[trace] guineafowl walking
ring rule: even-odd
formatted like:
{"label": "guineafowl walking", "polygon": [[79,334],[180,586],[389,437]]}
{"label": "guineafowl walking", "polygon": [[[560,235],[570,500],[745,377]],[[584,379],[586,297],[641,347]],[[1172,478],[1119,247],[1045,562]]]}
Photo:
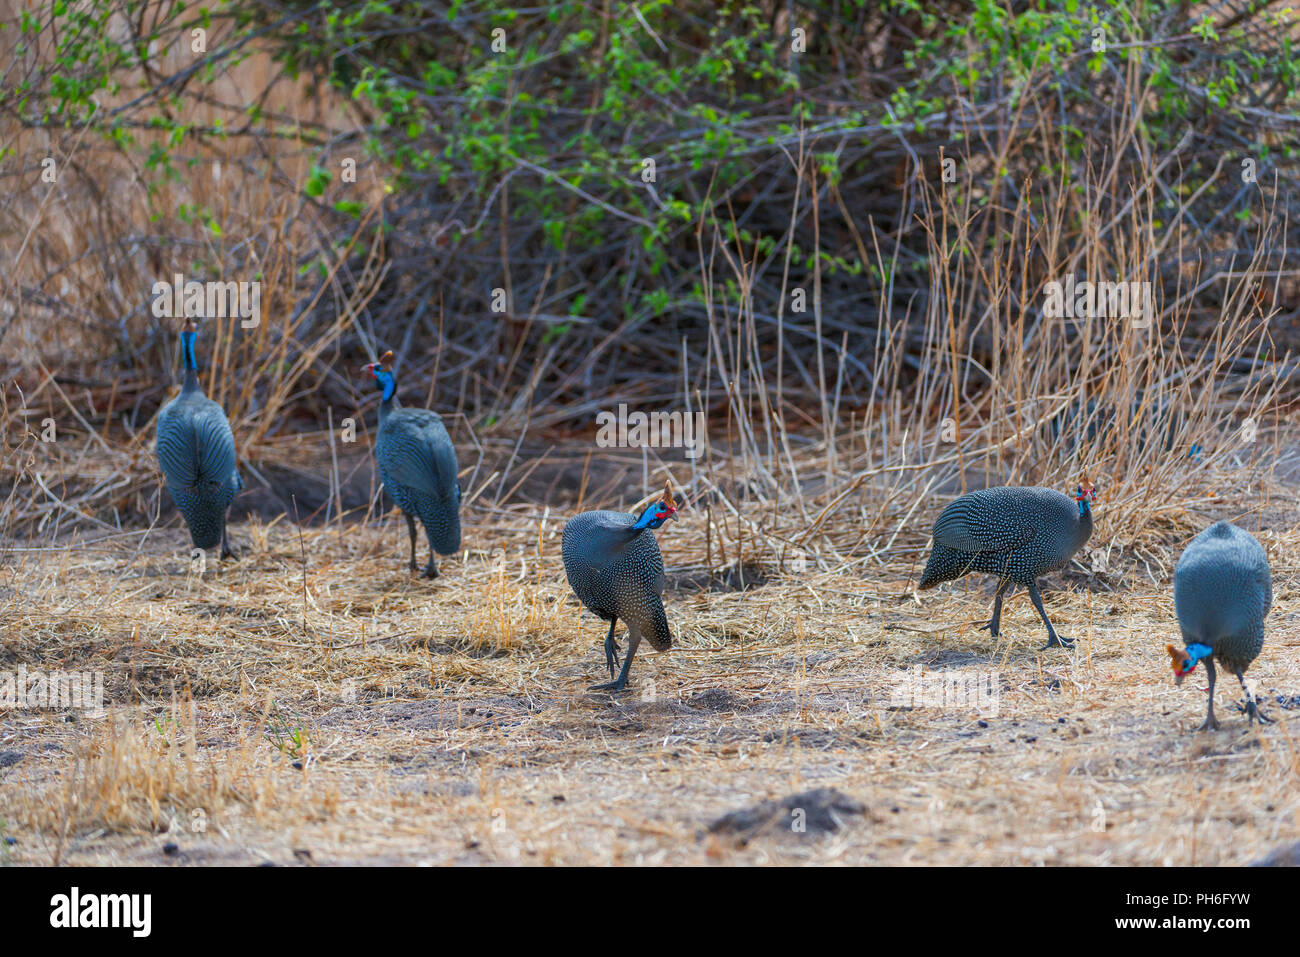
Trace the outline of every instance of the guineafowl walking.
{"label": "guineafowl walking", "polygon": [[1208,715],[1198,730],[1213,730],[1219,727],[1213,707],[1216,676],[1215,661],[1237,676],[1245,693],[1245,706],[1237,706],[1248,715],[1248,721],[1271,722],[1259,709],[1243,675],[1262,649],[1264,638],[1263,620],[1272,602],[1271,576],[1264,549],[1251,534],[1221,520],[1198,534],[1182,553],[1175,568],[1174,585],[1175,608],[1186,650],[1167,645],[1177,685],[1203,660],[1208,674]]}
{"label": "guineafowl walking", "polygon": [[567,523],[562,534],[562,555],[568,582],[580,601],[600,618],[611,622],[604,649],[611,679],[618,663],[618,647],[613,635],[618,620],[623,620],[628,630],[628,649],[617,679],[609,683],[595,686],[591,690],[621,691],[625,687],[632,659],[643,637],[659,652],[671,648],[672,639],[661,598],[665,583],[662,558],[655,536],[648,531],[675,517],[678,510],[669,486],[662,499],[654,501],[638,515],[605,510],[582,512]]}
{"label": "guineafowl walking", "polygon": [[390,350],[376,363],[367,364],[362,371],[373,377],[382,392],[375,453],[384,488],[406,516],[411,546],[410,569],[419,570],[416,556],[417,536],[415,520],[419,519],[426,532],[430,547],[430,557],[423,576],[431,579],[439,576],[434,554],[452,555],[460,548],[461,534],[459,511],[461,491],[458,479],[459,468],[455,450],[439,415],[429,410],[401,408],[396,396],[396,385],[392,370],[393,357]]}
{"label": "guineafowl walking", "polygon": [[189,529],[193,546],[207,550],[220,545],[222,558],[233,556],[225,533],[228,506],[244,485],[237,471],[234,440],[226,415],[219,404],[205,396],[198,381],[195,345],[198,330],[190,319],[181,334],[185,374],[181,393],[159,411],[156,432],[156,454],[169,491]]}
{"label": "guineafowl walking", "polygon": [[997,575],[999,580],[990,621],[984,627],[998,637],[1003,593],[1015,583],[1025,586],[1048,631],[1048,646],[1073,647],[1073,641],[1058,637],[1044,609],[1035,579],[1063,567],[1088,540],[1093,530],[1091,503],[1095,498],[1095,487],[1086,480],[1077,486],[1074,501],[1060,492],[1043,487],[998,487],[970,492],[953,501],[943,511],[933,526],[933,547],[918,589],[925,590],[975,571]]}

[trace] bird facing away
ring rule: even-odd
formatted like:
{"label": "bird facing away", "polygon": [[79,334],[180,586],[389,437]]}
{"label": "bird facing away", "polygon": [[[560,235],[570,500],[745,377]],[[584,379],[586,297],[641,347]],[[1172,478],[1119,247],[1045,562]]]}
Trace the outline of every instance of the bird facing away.
{"label": "bird facing away", "polygon": [[944,509],[933,526],[933,547],[918,589],[925,590],[975,571],[996,575],[998,579],[991,620],[983,627],[998,637],[1003,593],[1015,583],[1025,586],[1049,633],[1047,646],[1073,647],[1072,640],[1059,638],[1046,614],[1035,579],[1065,566],[1090,537],[1093,529],[1091,506],[1096,494],[1094,485],[1086,479],[1076,487],[1074,501],[1059,491],[1041,487],[998,487],[974,491],[957,498]]}
{"label": "bird facing away", "polygon": [[601,618],[611,623],[604,647],[611,679],[618,662],[618,647],[613,635],[618,620],[623,620],[628,630],[628,649],[616,681],[595,686],[591,690],[621,691],[626,686],[630,665],[642,637],[660,652],[670,649],[672,640],[661,598],[665,583],[662,558],[655,536],[650,532],[676,516],[678,510],[670,486],[666,486],[664,496],[648,505],[639,515],[605,510],[583,512],[567,522],[562,535],[562,555],[568,582],[582,604]]}
{"label": "bird facing away", "polygon": [[1245,705],[1237,707],[1248,715],[1248,724],[1257,718],[1262,723],[1272,722],[1260,711],[1243,675],[1262,649],[1264,638],[1263,620],[1270,608],[1272,599],[1271,577],[1264,548],[1251,534],[1222,520],[1205,529],[1190,542],[1176,565],[1174,579],[1175,608],[1186,650],[1167,645],[1177,685],[1203,660],[1208,674],[1208,715],[1198,730],[1219,729],[1213,706],[1217,662],[1238,678],[1246,695]]}
{"label": "bird facing away", "polygon": [[402,408],[396,397],[396,385],[392,370],[393,355],[390,350],[382,356],[380,362],[367,364],[362,371],[372,377],[382,392],[375,454],[384,488],[406,516],[411,546],[410,570],[419,570],[416,555],[417,536],[415,520],[419,519],[426,532],[430,547],[430,557],[422,577],[433,579],[439,576],[434,553],[450,555],[458,551],[461,542],[459,469],[455,450],[440,416],[430,410]]}
{"label": "bird facing away", "polygon": [[234,440],[226,415],[219,404],[205,396],[198,380],[195,344],[197,330],[193,320],[188,320],[181,334],[185,374],[181,393],[160,409],[156,429],[156,454],[169,491],[188,527],[193,546],[206,550],[220,545],[222,558],[233,556],[226,534],[227,511],[232,500],[244,486],[237,471]]}

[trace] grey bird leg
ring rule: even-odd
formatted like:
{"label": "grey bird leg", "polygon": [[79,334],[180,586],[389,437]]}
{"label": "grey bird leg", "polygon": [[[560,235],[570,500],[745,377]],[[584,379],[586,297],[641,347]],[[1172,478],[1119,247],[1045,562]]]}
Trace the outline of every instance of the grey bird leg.
{"label": "grey bird leg", "polygon": [[410,551],[411,555],[409,565],[410,571],[417,571],[419,566],[416,559],[417,539],[417,535],[414,518],[407,513],[405,516],[407,521],[410,540]]}
{"label": "grey bird leg", "polygon": [[[430,580],[438,578],[440,574],[436,564],[436,551],[434,548],[431,535],[428,527],[426,525],[426,537],[430,551],[430,557],[422,577]],[[412,519],[412,534],[414,538],[414,524]]]}
{"label": "grey bird leg", "polygon": [[1273,719],[1268,717],[1258,708],[1258,704],[1248,688],[1244,679],[1244,672],[1239,670],[1236,673],[1245,694],[1245,705],[1237,705],[1238,710],[1248,715],[1248,725],[1256,719],[1262,724],[1273,723]]}
{"label": "grey bird leg", "polygon": [[1002,580],[999,584],[995,597],[991,619],[986,625],[980,626],[980,630],[987,629],[991,631],[991,637],[997,638],[999,636],[1000,624],[1000,618],[1003,596],[1004,593],[1011,583],[1006,580]]}
{"label": "grey bird leg", "polygon": [[1208,676],[1208,707],[1207,716],[1203,724],[1196,730],[1201,731],[1218,730],[1220,726],[1214,714],[1213,707],[1213,702],[1216,679],[1216,670],[1212,657],[1204,659]]}
{"label": "grey bird leg", "polygon": [[1031,582],[1028,587],[1031,599],[1047,628],[1049,636],[1049,640],[1042,650],[1055,647],[1073,648],[1074,644],[1073,640],[1060,638],[1056,633],[1044,609],[1038,589],[1035,582]]}
{"label": "grey bird leg", "polygon": [[611,619],[610,628],[604,646],[607,661],[607,665],[611,679],[615,677],[615,670],[619,662],[618,645],[614,638],[617,619]]}
{"label": "grey bird leg", "polygon": [[232,559],[237,558],[237,554],[230,548],[228,541],[227,529],[223,521],[221,540],[221,545],[220,558],[224,560],[228,558]]}
{"label": "grey bird leg", "polygon": [[631,663],[640,641],[639,631],[629,623],[628,647],[621,670],[616,680],[609,683],[593,686],[588,690],[619,692],[625,688]]}

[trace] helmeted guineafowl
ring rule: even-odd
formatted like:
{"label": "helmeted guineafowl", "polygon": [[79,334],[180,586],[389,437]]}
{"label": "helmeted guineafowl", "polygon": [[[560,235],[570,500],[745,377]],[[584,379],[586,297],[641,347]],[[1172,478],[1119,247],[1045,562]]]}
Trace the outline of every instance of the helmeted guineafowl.
{"label": "helmeted guineafowl", "polygon": [[1182,650],[1167,644],[1177,685],[1203,660],[1208,674],[1208,708],[1206,720],[1197,730],[1212,730],[1220,727],[1212,709],[1216,677],[1215,661],[1237,676],[1246,694],[1246,705],[1237,707],[1248,714],[1248,723],[1257,718],[1263,723],[1272,721],[1260,711],[1243,675],[1260,652],[1264,639],[1263,620],[1272,602],[1271,576],[1264,549],[1251,534],[1222,520],[1205,529],[1190,542],[1176,564],[1174,580],[1175,609],[1186,648]]}
{"label": "helmeted guineafowl", "polygon": [[623,620],[628,630],[628,649],[616,681],[595,686],[591,690],[621,691],[626,684],[631,663],[642,637],[660,652],[671,648],[672,639],[661,598],[665,583],[662,558],[655,536],[650,532],[676,516],[677,508],[669,485],[662,499],[654,501],[638,515],[604,510],[583,512],[567,522],[562,535],[562,555],[568,582],[584,606],[611,624],[605,643],[606,662],[612,679],[618,660],[618,647],[613,635],[618,620]]}
{"label": "helmeted guineafowl", "polygon": [[169,491],[189,529],[193,546],[208,550],[220,544],[222,559],[232,555],[226,535],[226,521],[229,504],[244,485],[237,471],[234,440],[226,415],[219,404],[205,396],[199,383],[194,349],[197,331],[194,321],[189,320],[181,334],[185,373],[181,393],[159,411],[156,432],[156,454]]}
{"label": "helmeted guineafowl", "polygon": [[957,498],[944,509],[933,526],[933,546],[919,587],[922,591],[975,570],[999,576],[991,620],[984,627],[998,637],[1003,594],[1013,583],[1025,586],[1049,633],[1047,646],[1073,647],[1073,641],[1059,638],[1046,614],[1035,579],[1063,567],[1091,536],[1093,528],[1091,506],[1096,494],[1093,484],[1085,480],[1077,486],[1074,500],[1056,490],[1039,487],[998,487],[974,491]]}
{"label": "helmeted guineafowl", "polygon": [[402,408],[396,396],[396,385],[392,370],[393,357],[390,350],[376,363],[367,364],[362,370],[373,377],[382,392],[375,454],[384,488],[406,516],[411,546],[410,568],[417,571],[415,519],[420,519],[432,550],[423,576],[431,579],[439,576],[434,554],[451,555],[459,549],[461,541],[459,468],[455,450],[440,416],[430,410]]}

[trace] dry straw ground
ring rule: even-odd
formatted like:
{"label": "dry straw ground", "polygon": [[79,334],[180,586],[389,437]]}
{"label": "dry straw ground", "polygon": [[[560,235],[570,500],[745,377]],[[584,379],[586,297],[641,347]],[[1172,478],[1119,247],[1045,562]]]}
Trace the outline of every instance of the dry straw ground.
{"label": "dry straw ground", "polygon": [[[907,171],[888,193],[855,172],[866,212],[823,173],[817,138],[801,133],[732,190],[679,230],[663,316],[623,322],[619,270],[523,261],[499,243],[521,312],[485,327],[481,300],[461,314],[443,304],[481,295],[489,258],[464,256],[465,290],[420,232],[410,261],[376,243],[335,248],[335,227],[302,192],[317,146],[236,138],[193,142],[194,173],[159,188],[87,129],[5,128],[19,183],[0,207],[0,376],[0,667],[104,671],[109,714],[0,711],[0,863],[513,862],[1245,863],[1300,838],[1298,695],[1296,295],[1289,191],[1273,182],[1237,192],[1234,153],[1189,131],[1172,145],[1149,141],[1137,44],[1085,163],[1054,127],[1058,95],[1005,92],[950,117],[962,132],[958,182],[944,182],[898,128],[870,166]],[[206,319],[199,352],[204,386],[228,411],[254,516],[234,525],[242,560],[196,572],[185,535],[160,494],[152,446],[157,410],[175,389],[176,331],[149,311],[153,282],[191,271],[198,256],[211,276],[242,279],[255,263],[266,287],[260,328]],[[985,484],[1072,485],[1085,473],[1102,489],[1090,551],[1049,583],[1047,610],[1078,651],[1042,653],[1043,628],[1022,594],[1008,602],[1001,641],[987,637],[990,582],[975,580],[912,597],[932,518],[956,492]],[[1224,730],[1200,736],[1204,677],[1174,688],[1162,646],[1176,637],[1169,580],[1180,547],[1209,520],[1226,516],[1257,532],[1269,550],[1277,591],[1264,652],[1251,671],[1278,723],[1248,730],[1228,679],[1218,689]],[[693,504],[662,533],[676,648],[637,660],[631,692],[616,699],[585,690],[603,677],[602,626],[570,597],[557,554],[563,518],[579,507],[626,507],[670,477]],[[402,400],[446,414],[464,465],[466,548],[433,584],[407,576],[404,523],[378,508],[368,465],[376,399],[357,388],[355,367],[387,348],[397,350]],[[255,55],[203,99],[200,124],[240,116],[253,89],[273,122],[348,142],[359,119]],[[616,476],[590,441],[594,412],[619,406],[708,414],[708,448],[697,462],[635,454]],[[1066,279],[1154,284],[1151,323],[1044,315],[1041,284]],[[939,676],[994,682],[997,715],[962,706],[900,708],[900,684]],[[476,215],[502,200],[501,230],[467,238],[469,251],[531,234],[540,224],[507,219],[503,179],[448,195]],[[379,162],[357,184],[369,224],[404,222],[381,198],[388,173]],[[800,798],[737,830],[709,829],[724,814],[820,789],[842,794]],[[1197,206],[1222,179],[1249,208]],[[54,189],[37,181],[50,150],[66,158]],[[855,271],[824,269],[822,236]],[[355,447],[335,442],[344,415],[360,424]],[[554,309],[573,310],[574,329],[551,335]],[[221,233],[179,211],[212,209]],[[807,293],[808,313],[786,311],[793,289]],[[573,289],[599,292],[578,316]],[[1231,219],[1232,241],[1206,233]]]}
{"label": "dry straw ground", "polygon": [[[749,565],[746,591],[707,574],[702,510],[660,531],[669,576],[668,613],[678,641],[671,653],[638,657],[630,691],[617,698],[585,690],[601,676],[603,627],[569,595],[557,554],[563,515],[523,509],[471,514],[464,555],[443,562],[444,577],[431,583],[408,576],[401,519],[298,530],[286,521],[237,525],[242,560],[199,573],[189,565],[184,533],[173,521],[140,544],[140,533],[14,551],[0,573],[3,666],[106,672],[106,716],[41,710],[9,712],[0,724],[0,809],[12,864],[537,863],[1242,864],[1300,838],[1300,599],[1294,489],[1264,480],[1238,493],[1265,505],[1242,519],[1267,545],[1277,586],[1266,646],[1251,673],[1278,723],[1250,730],[1230,703],[1241,695],[1226,679],[1218,689],[1223,731],[1199,735],[1205,679],[1174,687],[1162,645],[1176,636],[1169,579],[1177,548],[1148,550],[1148,561],[1095,572],[1083,562],[1052,579],[1045,603],[1061,634],[1078,639],[1077,652],[1040,652],[1044,630],[1022,592],[1008,604],[1001,640],[977,629],[988,615],[989,582],[958,584],[914,598],[911,561],[848,562],[834,568]],[[994,681],[996,715],[965,706],[900,708],[901,683],[920,673]],[[722,814],[819,788],[835,788],[847,798],[831,816],[782,808],[738,831],[708,829]],[[1174,518],[1186,530],[1240,509],[1224,498]],[[1099,536],[1108,522],[1106,501],[1098,505]]]}

